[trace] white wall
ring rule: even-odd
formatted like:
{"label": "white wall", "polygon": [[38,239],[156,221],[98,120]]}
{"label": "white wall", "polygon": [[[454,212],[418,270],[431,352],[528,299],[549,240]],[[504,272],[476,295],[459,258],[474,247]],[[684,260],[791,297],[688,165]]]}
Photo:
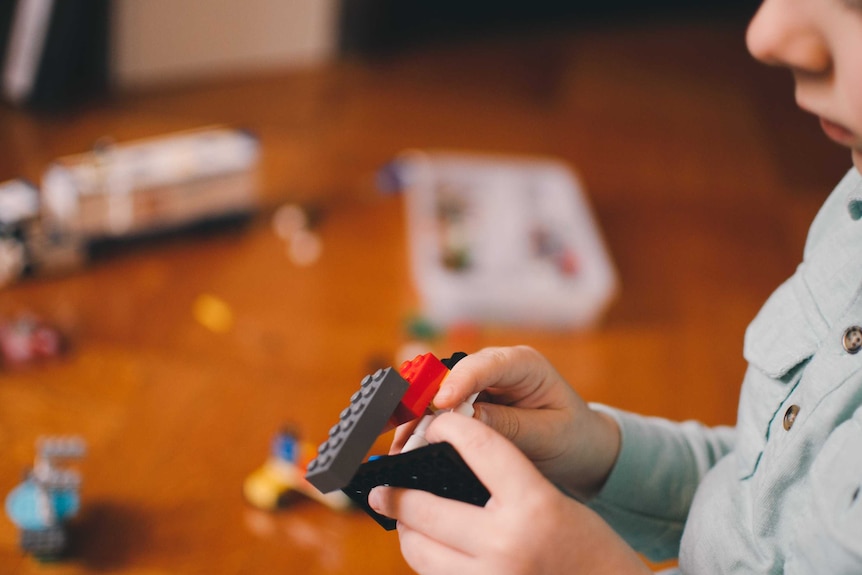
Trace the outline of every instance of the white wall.
{"label": "white wall", "polygon": [[263,70],[313,65],[327,60],[335,54],[337,43],[337,0],[114,0],[112,32],[112,64],[114,81],[121,88],[131,88],[242,74]]}

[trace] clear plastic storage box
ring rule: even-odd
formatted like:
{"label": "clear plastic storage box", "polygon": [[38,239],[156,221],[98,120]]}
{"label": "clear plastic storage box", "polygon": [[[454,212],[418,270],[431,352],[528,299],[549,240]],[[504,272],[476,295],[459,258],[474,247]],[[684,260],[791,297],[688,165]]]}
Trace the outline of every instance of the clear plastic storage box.
{"label": "clear plastic storage box", "polygon": [[561,328],[582,328],[595,323],[618,290],[616,272],[578,178],[568,166],[558,161],[537,158],[505,157],[458,153],[411,151],[400,155],[389,167],[405,194],[412,272],[427,320],[441,327],[459,323],[492,323]]}

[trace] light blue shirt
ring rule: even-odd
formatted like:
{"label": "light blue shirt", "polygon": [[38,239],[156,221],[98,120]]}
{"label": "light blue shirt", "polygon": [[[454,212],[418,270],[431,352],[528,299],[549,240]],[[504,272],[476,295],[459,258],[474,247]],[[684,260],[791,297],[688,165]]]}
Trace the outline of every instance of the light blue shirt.
{"label": "light blue shirt", "polygon": [[845,176],[821,208],[810,229],[802,261],[794,274],[772,294],[745,333],[744,355],[749,365],[742,384],[736,427],[708,428],[696,422],[677,423],[611,410],[622,427],[622,444],[620,456],[603,490],[590,504],[637,550],[656,560],[678,557],[681,574],[731,573],[859,575],[862,571],[862,352],[856,353],[862,345],[862,193],[862,177],[854,168]]}

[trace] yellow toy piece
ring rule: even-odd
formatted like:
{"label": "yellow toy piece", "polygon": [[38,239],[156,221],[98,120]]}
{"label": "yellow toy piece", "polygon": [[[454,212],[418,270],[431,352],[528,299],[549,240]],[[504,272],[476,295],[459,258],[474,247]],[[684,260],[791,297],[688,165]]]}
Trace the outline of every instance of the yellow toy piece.
{"label": "yellow toy piece", "polygon": [[347,495],[340,491],[335,491],[325,494],[321,493],[304,478],[306,465],[316,451],[314,446],[297,440],[291,431],[281,431],[273,441],[272,454],[263,465],[249,475],[244,482],[243,491],[246,500],[255,507],[265,510],[275,510],[284,506],[293,494],[297,493],[321,503],[337,511],[343,511],[353,506],[352,502]]}

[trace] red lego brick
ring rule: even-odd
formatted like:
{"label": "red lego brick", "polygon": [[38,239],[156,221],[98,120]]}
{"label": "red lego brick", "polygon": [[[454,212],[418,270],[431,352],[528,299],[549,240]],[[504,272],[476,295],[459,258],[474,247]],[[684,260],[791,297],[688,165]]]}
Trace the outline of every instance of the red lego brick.
{"label": "red lego brick", "polygon": [[387,428],[392,428],[422,416],[426,411],[437,392],[443,380],[450,371],[443,362],[430,353],[428,353],[402,363],[399,369],[400,376],[408,382],[410,386],[393,413],[389,420]]}

